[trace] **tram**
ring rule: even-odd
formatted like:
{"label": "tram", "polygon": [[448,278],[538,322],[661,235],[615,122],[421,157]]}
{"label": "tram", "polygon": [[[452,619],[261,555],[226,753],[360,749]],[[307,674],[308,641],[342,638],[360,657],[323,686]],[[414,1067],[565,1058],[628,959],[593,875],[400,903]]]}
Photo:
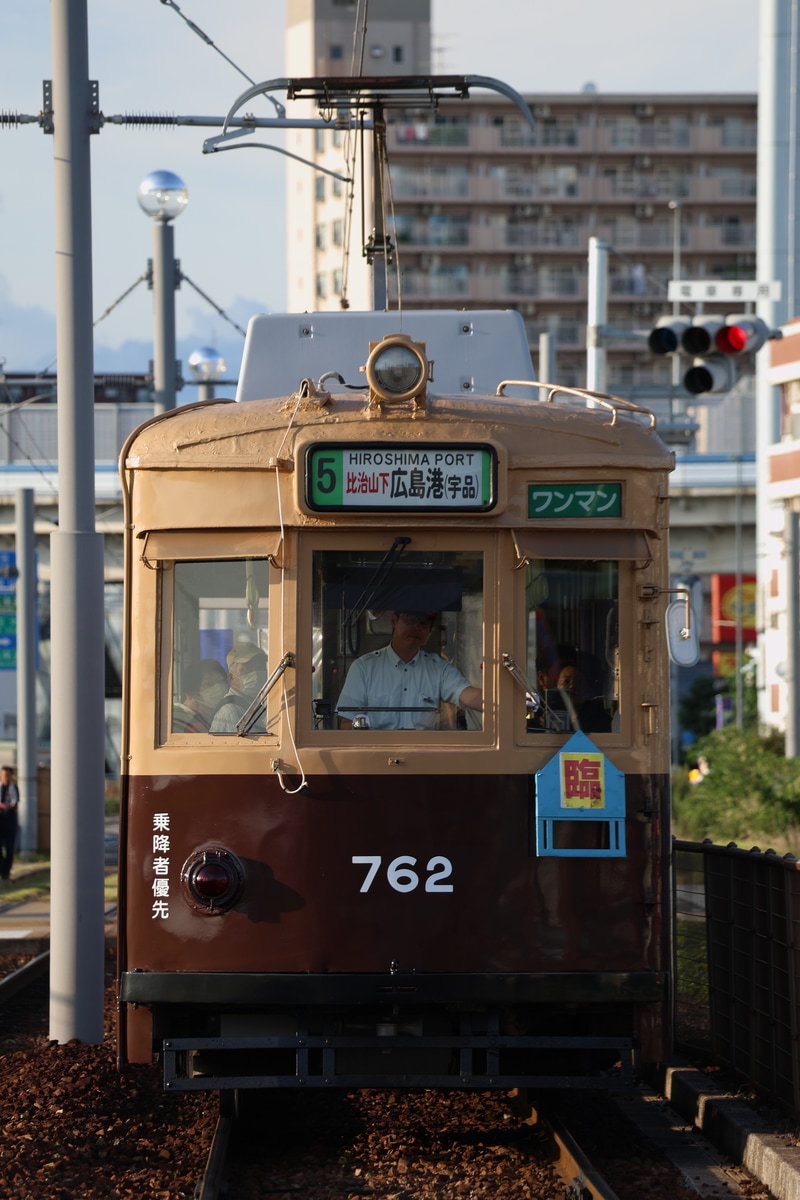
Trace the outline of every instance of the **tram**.
{"label": "tram", "polygon": [[515,311],[259,314],[249,324],[237,402],[213,400],[159,415],[133,432],[121,454],[127,540],[119,950],[120,1063],[161,1061],[169,1088],[583,1086],[631,1076],[636,1063],[661,1061],[671,1053],[671,984],[668,629],[685,638],[688,624],[668,594],[668,478],[674,462],[647,413],[622,400],[534,381],[523,322]]}

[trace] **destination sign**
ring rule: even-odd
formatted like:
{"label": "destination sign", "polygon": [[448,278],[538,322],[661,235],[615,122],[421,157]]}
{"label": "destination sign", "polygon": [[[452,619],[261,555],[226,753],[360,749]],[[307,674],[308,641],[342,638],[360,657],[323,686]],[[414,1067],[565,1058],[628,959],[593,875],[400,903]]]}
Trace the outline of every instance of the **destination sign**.
{"label": "destination sign", "polygon": [[361,511],[416,511],[420,512],[489,511],[496,505],[497,456],[493,447],[483,444],[435,443],[318,444],[309,448],[306,457],[306,500],[311,510],[326,512]]}
{"label": "destination sign", "polygon": [[621,483],[578,484],[542,483],[528,485],[528,518],[578,518],[621,517]]}

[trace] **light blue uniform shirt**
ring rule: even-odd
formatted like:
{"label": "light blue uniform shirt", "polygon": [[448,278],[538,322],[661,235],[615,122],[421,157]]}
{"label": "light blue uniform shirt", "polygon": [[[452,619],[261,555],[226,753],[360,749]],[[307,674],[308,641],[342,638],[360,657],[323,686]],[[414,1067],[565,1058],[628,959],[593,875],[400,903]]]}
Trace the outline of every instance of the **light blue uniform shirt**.
{"label": "light blue uniform shirt", "polygon": [[[463,690],[471,686],[469,680],[448,660],[420,649],[410,662],[404,662],[388,645],[356,660],[350,667],[337,706],[337,713],[351,721],[362,712],[368,717],[370,729],[393,730],[424,730],[436,728],[438,707],[443,700],[456,705]],[[414,709],[418,711],[397,711],[401,709]]]}

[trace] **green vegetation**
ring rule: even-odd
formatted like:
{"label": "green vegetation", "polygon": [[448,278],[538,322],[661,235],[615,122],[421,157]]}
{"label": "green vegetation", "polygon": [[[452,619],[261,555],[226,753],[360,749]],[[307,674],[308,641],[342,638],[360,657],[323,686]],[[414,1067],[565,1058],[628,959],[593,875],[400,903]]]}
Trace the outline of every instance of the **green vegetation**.
{"label": "green vegetation", "polygon": [[105,816],[111,816],[119,814],[120,808],[120,782],[119,778],[107,777],[105,781]]}
{"label": "green vegetation", "polygon": [[721,845],[733,841],[746,846],[754,845],[800,856],[800,760],[785,758],[783,736],[773,732],[762,736],[752,727],[741,730],[729,725],[702,738],[692,748],[694,759],[707,759],[709,772],[695,784],[690,783],[687,771],[679,768],[673,775],[673,829],[678,837],[689,840],[708,838]]}
{"label": "green vegetation", "polygon": [[[759,732],[754,670],[746,669],[743,675],[743,729],[728,723],[722,730],[715,730],[716,696],[733,692],[733,681],[705,678],[696,680],[681,703],[678,714],[681,728],[691,730],[698,739],[690,747],[686,764],[673,772],[673,832],[681,839],[697,841],[707,838],[718,844],[733,842],[748,848],[754,845],[800,856],[800,759],[786,759],[783,735],[775,731]],[[705,759],[707,774],[690,770]]]}
{"label": "green vegetation", "polygon": [[677,976],[679,980],[679,990],[682,997],[690,1002],[707,1007],[709,1001],[706,938],[706,926],[704,920],[691,920],[678,918],[675,923]]}
{"label": "green vegetation", "polygon": [[[28,869],[10,880],[0,883],[0,905],[16,904],[48,898],[50,894],[50,866],[48,862],[40,869]],[[116,903],[117,898],[118,880],[117,871],[106,873],[104,881],[104,900],[106,907]]]}

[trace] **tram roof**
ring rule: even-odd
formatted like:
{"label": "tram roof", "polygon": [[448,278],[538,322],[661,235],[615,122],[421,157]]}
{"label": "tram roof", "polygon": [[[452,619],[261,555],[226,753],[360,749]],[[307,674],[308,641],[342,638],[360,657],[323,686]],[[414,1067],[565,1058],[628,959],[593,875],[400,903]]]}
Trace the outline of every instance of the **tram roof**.
{"label": "tram roof", "polygon": [[[535,380],[521,314],[511,310],[415,310],[404,312],[257,314],[249,324],[236,402],[224,401],[185,406],[154,419],[134,433],[123,451],[124,465],[133,469],[263,469],[291,456],[297,436],[319,432],[319,439],[364,444],[402,440],[492,441],[506,448],[510,467],[606,465],[655,470],[671,469],[673,458],[651,427],[651,414],[631,415],[622,399],[607,407],[591,407],[570,389],[550,391],[518,382]],[[425,355],[432,368],[424,413],[414,415],[410,407],[394,406],[367,412],[368,390],[363,369],[373,345],[398,332],[425,346]]]}
{"label": "tram roof", "polygon": [[353,443],[368,444],[415,441],[423,448],[427,441],[489,441],[506,448],[510,468],[603,465],[648,470],[670,470],[674,457],[643,419],[601,408],[590,408],[565,397],[565,402],[475,395],[444,395],[428,392],[426,415],[414,417],[408,409],[368,417],[366,393],[334,391],[328,402],[285,396],[254,400],[244,405],[225,400],[181,407],[138,428],[123,451],[124,465],[131,469],[267,469],[278,459],[291,457],[297,437]]}

